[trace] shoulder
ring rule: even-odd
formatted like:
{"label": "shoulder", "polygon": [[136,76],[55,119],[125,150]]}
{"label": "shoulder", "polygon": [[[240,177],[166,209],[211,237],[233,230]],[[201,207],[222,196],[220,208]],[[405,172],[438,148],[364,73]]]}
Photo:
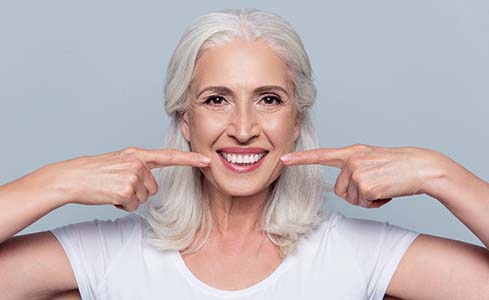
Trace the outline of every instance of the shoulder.
{"label": "shoulder", "polygon": [[399,259],[404,253],[411,243],[415,240],[419,233],[415,231],[385,222],[351,217],[346,216],[339,212],[329,212],[325,219],[308,238],[304,239],[303,244],[300,246],[307,251],[312,251],[316,255],[343,258],[348,257],[348,259],[365,269],[367,273],[374,268],[376,264],[383,260],[393,259],[392,263]]}
{"label": "shoulder", "polygon": [[385,222],[349,217],[337,212],[332,212],[316,229],[311,235],[309,239],[305,239],[303,247],[303,253],[307,253],[309,257],[315,257],[314,262],[321,264],[323,268],[335,268],[336,273],[343,274],[358,285],[365,288],[365,293],[372,299],[383,297],[388,284],[401,260],[408,248],[419,235],[418,232]]}
{"label": "shoulder", "polygon": [[51,231],[61,245],[69,261],[76,279],[82,298],[92,299],[91,293],[97,290],[100,285],[105,279],[110,270],[121,262],[126,257],[125,253],[129,253],[133,257],[137,257],[140,253],[138,246],[142,244],[144,219],[135,213],[131,213],[114,219],[101,220],[97,219],[75,223],[52,229]]}
{"label": "shoulder", "polygon": [[135,228],[143,225],[144,221],[143,217],[135,213],[130,213],[120,217],[109,219],[96,219],[65,225],[54,229],[55,231],[71,229],[88,230],[98,229],[103,230],[113,230],[126,232],[131,231]]}
{"label": "shoulder", "polygon": [[103,220],[97,219],[67,225],[52,229],[51,231],[60,242],[64,245],[68,244],[68,243],[78,247],[93,245],[104,245],[115,250],[130,239],[137,238],[142,238],[145,225],[145,220],[140,216],[135,213],[131,213],[124,216],[112,219],[107,219]]}
{"label": "shoulder", "polygon": [[317,241],[326,237],[342,240],[351,243],[363,243],[373,239],[375,240],[389,236],[418,235],[415,231],[392,224],[386,221],[383,222],[379,221],[345,216],[343,213],[335,211],[326,212],[324,219],[316,228],[311,235],[312,240]]}

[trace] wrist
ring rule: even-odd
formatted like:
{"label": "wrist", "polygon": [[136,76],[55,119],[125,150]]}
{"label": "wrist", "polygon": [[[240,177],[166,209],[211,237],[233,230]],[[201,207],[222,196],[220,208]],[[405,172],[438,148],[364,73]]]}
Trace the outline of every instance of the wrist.
{"label": "wrist", "polygon": [[427,172],[420,177],[423,178],[421,186],[421,192],[428,195],[439,199],[444,191],[447,191],[448,186],[451,181],[449,177],[454,173],[453,169],[457,167],[457,164],[448,157],[441,153],[434,151],[432,151],[428,160],[428,165]]}
{"label": "wrist", "polygon": [[54,207],[60,207],[66,204],[70,203],[70,199],[69,190],[60,185],[57,179],[58,174],[55,169],[55,164],[50,164],[36,170],[20,179],[24,181],[26,188],[30,190],[36,198],[38,198],[50,203]]}
{"label": "wrist", "polygon": [[424,193],[438,200],[447,207],[451,207],[455,206],[463,199],[478,199],[483,194],[487,195],[489,191],[489,184],[447,156],[441,155],[438,166],[431,177],[427,180],[425,180]]}

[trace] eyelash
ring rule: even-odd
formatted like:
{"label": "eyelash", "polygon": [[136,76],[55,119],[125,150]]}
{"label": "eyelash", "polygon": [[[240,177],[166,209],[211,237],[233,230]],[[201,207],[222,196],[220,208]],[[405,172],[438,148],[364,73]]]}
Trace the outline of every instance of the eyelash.
{"label": "eyelash", "polygon": [[[220,104],[225,98],[221,96],[216,95],[212,95],[212,96],[207,97],[203,103],[213,106],[219,106],[219,105],[212,104],[210,103],[214,100],[212,99],[220,98],[221,100]],[[283,104],[283,100],[278,96],[274,95],[267,95],[260,99],[261,100],[268,98],[273,98],[275,102],[279,105]],[[272,105],[274,104],[270,104],[268,105]]]}

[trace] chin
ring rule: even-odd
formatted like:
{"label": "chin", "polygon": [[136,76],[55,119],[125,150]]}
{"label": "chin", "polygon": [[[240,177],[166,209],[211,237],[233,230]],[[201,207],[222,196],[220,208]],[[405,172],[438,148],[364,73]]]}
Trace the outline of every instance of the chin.
{"label": "chin", "polygon": [[253,182],[249,180],[235,180],[234,182],[225,179],[221,180],[217,179],[216,181],[212,180],[213,181],[208,181],[209,186],[218,190],[225,195],[237,197],[247,197],[264,192],[270,188],[270,185],[266,185],[264,182],[258,183],[260,182]]}
{"label": "chin", "polygon": [[251,196],[262,192],[269,189],[269,186],[264,185],[262,184],[258,184],[242,185],[236,184],[236,185],[227,183],[229,184],[224,184],[219,186],[220,190],[224,193],[231,196],[241,196],[239,197]]}

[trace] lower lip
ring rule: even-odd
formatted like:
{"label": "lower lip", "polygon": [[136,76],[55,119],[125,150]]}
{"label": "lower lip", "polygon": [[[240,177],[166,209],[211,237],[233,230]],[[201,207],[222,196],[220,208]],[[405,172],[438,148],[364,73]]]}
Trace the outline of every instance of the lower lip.
{"label": "lower lip", "polygon": [[264,160],[267,155],[266,153],[260,160],[253,164],[249,165],[244,165],[242,166],[231,163],[226,160],[222,155],[218,153],[218,155],[225,166],[235,173],[245,173],[253,171],[260,167],[260,166]]}

